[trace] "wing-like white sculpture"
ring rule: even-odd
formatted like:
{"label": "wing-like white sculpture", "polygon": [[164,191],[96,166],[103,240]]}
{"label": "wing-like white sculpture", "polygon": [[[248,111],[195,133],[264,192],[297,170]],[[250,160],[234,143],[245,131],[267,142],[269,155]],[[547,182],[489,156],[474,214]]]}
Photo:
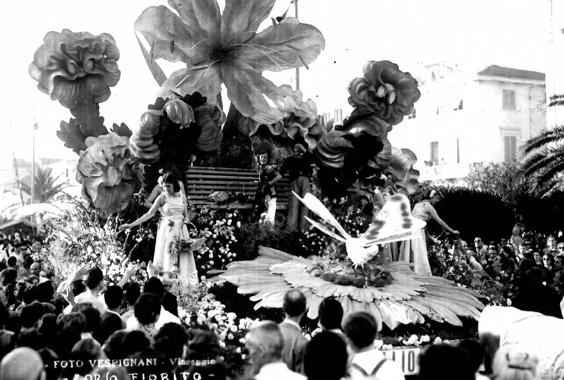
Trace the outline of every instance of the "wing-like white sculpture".
{"label": "wing-like white sculpture", "polygon": [[405,195],[397,194],[389,198],[367,230],[359,238],[354,238],[348,234],[322,202],[310,193],[306,194],[303,198],[293,192],[293,195],[309,209],[323,220],[336,229],[337,233],[331,231],[318,222],[306,217],[312,225],[327,235],[345,243],[348,256],[355,265],[362,265],[376,255],[379,250],[378,245],[399,241],[413,239],[426,225],[425,221],[415,218],[411,214],[409,200]]}

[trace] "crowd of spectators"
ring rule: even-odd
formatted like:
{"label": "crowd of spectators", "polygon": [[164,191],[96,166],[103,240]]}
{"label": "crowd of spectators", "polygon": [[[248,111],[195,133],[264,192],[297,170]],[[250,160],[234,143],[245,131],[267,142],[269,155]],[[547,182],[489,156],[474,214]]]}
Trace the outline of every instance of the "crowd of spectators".
{"label": "crowd of spectators", "polygon": [[[219,380],[227,378],[227,364],[221,356],[218,336],[213,331],[184,326],[179,318],[176,298],[168,289],[169,281],[154,274],[142,285],[129,280],[130,273],[125,273],[120,284],[107,286],[102,270],[94,266],[79,272],[62,287],[55,289],[52,271],[46,263],[34,260],[25,239],[9,240],[15,236],[4,238],[0,266],[0,379],[144,379],[208,379]],[[248,367],[243,379],[269,380],[284,379],[294,380],[385,379],[405,379],[402,369],[396,362],[387,358],[375,345],[378,334],[377,322],[370,313],[356,312],[344,315],[340,302],[333,298],[326,298],[319,306],[319,327],[309,339],[302,331],[301,323],[308,310],[307,299],[298,289],[285,294],[283,306],[284,321],[262,321],[251,327],[245,338]],[[474,259],[475,264],[491,275],[510,279],[508,283],[520,281],[512,297],[514,304],[526,310],[546,306],[547,299],[538,296],[546,289],[557,292],[558,287],[550,288],[562,275],[556,262],[536,258],[536,252],[546,257],[559,249],[561,243],[549,236],[545,241],[513,237],[507,241],[485,245],[479,237],[465,252]],[[484,368],[485,351],[477,340],[465,340],[456,345],[448,344],[431,345],[423,351],[419,359],[419,379],[467,379],[484,377],[478,370],[492,375],[496,380],[517,378],[534,379],[538,359],[521,348],[502,348]],[[548,309],[539,311],[549,314],[554,310]]]}
{"label": "crowd of spectators", "polygon": [[505,298],[509,300],[510,305],[526,311],[537,311],[547,315],[562,318],[561,303],[564,296],[564,236],[557,234],[546,235],[524,231],[524,226],[520,223],[515,225],[509,238],[486,242],[479,236],[475,237],[471,244],[461,240],[443,242],[441,249],[453,254],[459,254],[463,256],[474,271],[481,273],[495,281],[503,292]]}

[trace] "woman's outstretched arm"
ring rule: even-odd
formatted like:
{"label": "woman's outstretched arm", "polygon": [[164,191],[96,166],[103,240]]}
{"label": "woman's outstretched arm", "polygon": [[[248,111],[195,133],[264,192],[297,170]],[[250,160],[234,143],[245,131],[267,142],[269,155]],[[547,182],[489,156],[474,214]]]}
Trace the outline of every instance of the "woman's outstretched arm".
{"label": "woman's outstretched arm", "polygon": [[163,192],[156,200],[151,207],[148,212],[143,215],[132,223],[127,223],[120,226],[120,230],[129,229],[144,223],[152,218],[156,213],[159,208],[163,205],[165,201],[165,196]]}

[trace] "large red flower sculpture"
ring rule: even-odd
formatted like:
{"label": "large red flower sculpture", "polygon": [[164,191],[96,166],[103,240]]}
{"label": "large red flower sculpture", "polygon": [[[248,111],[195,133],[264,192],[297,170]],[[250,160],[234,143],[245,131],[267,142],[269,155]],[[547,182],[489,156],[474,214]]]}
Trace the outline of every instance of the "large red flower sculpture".
{"label": "large red flower sculpture", "polygon": [[65,28],[61,33],[51,31],[45,35],[44,44],[39,47],[29,68],[29,73],[38,83],[39,90],[50,95],[53,100],[57,100],[64,106],[71,109],[82,103],[100,103],[106,101],[110,95],[110,88],[118,83],[121,74],[116,62],[119,58],[119,51],[113,37],[106,33],[96,36],[86,32],[77,34]]}
{"label": "large red flower sculpture", "polygon": [[414,103],[420,98],[421,94],[419,90],[417,81],[407,72],[402,72],[396,64],[388,61],[369,61],[364,67],[364,73],[363,77],[354,79],[349,85],[348,89],[350,94],[349,102],[355,109],[355,113],[363,114],[368,113],[375,115],[390,125],[395,125],[401,122],[404,116],[412,113],[414,108]]}

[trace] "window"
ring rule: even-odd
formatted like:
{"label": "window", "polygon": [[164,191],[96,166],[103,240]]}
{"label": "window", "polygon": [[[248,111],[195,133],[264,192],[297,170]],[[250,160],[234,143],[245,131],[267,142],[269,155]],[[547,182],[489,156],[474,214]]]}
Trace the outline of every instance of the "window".
{"label": "window", "polygon": [[433,165],[438,165],[439,163],[439,159],[438,142],[436,141],[430,143],[430,160]]}
{"label": "window", "polygon": [[506,110],[514,110],[516,109],[515,100],[515,91],[511,90],[503,90],[503,109]]}
{"label": "window", "polygon": [[503,137],[504,151],[504,158],[505,162],[510,163],[512,163],[516,161],[517,149],[517,140],[516,136],[505,136]]}

